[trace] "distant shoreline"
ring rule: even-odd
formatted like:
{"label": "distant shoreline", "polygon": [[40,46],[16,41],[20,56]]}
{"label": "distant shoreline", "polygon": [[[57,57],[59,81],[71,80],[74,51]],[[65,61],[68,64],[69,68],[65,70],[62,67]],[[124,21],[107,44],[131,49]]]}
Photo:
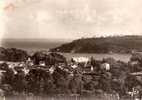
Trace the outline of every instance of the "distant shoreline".
{"label": "distant shoreline", "polygon": [[130,54],[134,52],[141,52],[142,50],[142,36],[120,36],[116,37],[108,37],[92,38],[94,37],[90,38],[83,38],[75,40],[69,43],[66,43],[54,48],[51,48],[50,51],[57,52],[63,52],[80,53],[107,53],[111,54],[115,53],[126,54]]}

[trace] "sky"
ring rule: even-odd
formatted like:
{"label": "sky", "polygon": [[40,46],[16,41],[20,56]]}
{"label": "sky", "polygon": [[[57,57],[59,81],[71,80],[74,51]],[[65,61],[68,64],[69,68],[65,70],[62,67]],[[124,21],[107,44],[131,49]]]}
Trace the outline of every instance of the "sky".
{"label": "sky", "polygon": [[141,35],[142,33],[142,12],[141,14],[142,8],[142,0],[0,0],[0,38],[14,38],[18,39],[24,38],[38,38],[43,39],[41,38],[60,39],[74,39],[84,37],[102,36],[123,35]]}

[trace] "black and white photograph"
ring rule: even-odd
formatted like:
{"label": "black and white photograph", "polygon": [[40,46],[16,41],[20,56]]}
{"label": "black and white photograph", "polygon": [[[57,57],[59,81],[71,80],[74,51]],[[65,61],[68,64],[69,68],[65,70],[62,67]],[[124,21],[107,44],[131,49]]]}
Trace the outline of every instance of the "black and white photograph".
{"label": "black and white photograph", "polygon": [[0,100],[142,100],[142,0],[0,0]]}

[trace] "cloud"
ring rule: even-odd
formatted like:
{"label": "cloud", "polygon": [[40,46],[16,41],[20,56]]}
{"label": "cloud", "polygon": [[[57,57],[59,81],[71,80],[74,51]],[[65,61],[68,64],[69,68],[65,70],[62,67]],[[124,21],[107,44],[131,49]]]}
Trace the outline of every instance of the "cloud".
{"label": "cloud", "polygon": [[105,35],[126,34],[130,34],[134,33],[141,34],[142,30],[141,31],[142,19],[142,14],[140,13],[142,9],[142,5],[141,7],[142,1],[140,0],[106,0],[52,0],[13,0],[15,1],[10,0],[6,0],[6,3],[1,4],[1,1],[0,4],[0,8],[2,4],[3,5],[11,4],[14,6],[10,6],[10,9],[14,7],[14,9],[9,11],[5,11],[4,14],[8,18],[5,22],[5,37],[20,38],[69,38],[76,38],[84,36]]}

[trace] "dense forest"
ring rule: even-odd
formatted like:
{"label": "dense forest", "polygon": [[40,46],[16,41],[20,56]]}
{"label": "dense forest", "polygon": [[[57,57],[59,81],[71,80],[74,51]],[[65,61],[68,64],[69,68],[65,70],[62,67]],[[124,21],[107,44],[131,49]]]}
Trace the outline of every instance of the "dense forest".
{"label": "dense forest", "polygon": [[0,60],[5,61],[19,62],[26,60],[28,56],[27,52],[23,50],[15,48],[6,48],[0,47]]}
{"label": "dense forest", "polygon": [[67,43],[55,48],[50,49],[50,51],[59,52],[66,52],[71,53],[69,52],[76,53],[131,53],[133,51],[142,51],[142,36],[116,36],[114,37],[104,37],[88,38],[83,38],[72,41],[71,43]]}

